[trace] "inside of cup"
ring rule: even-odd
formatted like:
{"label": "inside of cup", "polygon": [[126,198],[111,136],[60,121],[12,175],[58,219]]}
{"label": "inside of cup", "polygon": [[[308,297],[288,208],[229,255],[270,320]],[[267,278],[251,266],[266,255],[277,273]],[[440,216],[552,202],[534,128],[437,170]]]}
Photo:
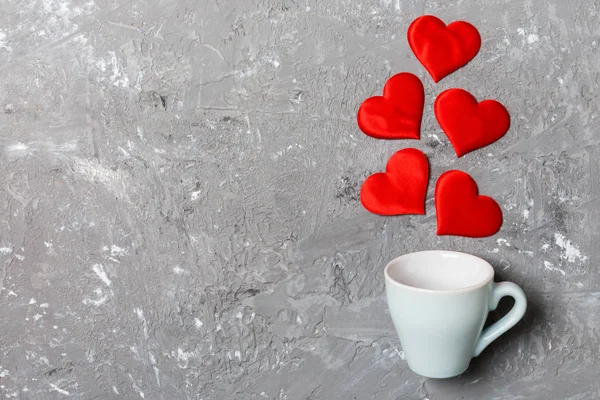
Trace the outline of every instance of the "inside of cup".
{"label": "inside of cup", "polygon": [[389,279],[403,285],[421,289],[434,290],[459,290],[485,283],[493,278],[494,271],[490,264],[478,257],[463,253],[448,251],[424,251],[401,256],[390,262],[386,268]]}

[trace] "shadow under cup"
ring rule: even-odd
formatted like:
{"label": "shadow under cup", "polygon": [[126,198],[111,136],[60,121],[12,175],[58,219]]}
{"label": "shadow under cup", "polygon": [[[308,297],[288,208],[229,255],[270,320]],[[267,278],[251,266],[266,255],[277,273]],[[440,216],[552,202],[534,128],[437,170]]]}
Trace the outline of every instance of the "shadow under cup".
{"label": "shadow under cup", "polygon": [[446,378],[459,375],[468,368],[471,358],[479,354],[482,349],[504,331],[510,328],[514,323],[480,346],[482,330],[489,311],[497,305],[492,302],[494,287],[494,271],[491,265],[484,260],[468,254],[448,251],[425,251],[400,256],[389,263],[385,269],[386,293],[389,310],[409,366],[415,373],[432,378]]}

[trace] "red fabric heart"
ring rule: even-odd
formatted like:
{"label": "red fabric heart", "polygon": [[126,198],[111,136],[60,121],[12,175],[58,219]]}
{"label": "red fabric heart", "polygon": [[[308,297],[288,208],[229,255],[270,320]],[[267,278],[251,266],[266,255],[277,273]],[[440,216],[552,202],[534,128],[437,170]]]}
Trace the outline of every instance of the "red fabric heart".
{"label": "red fabric heart", "polygon": [[451,170],[442,174],[437,181],[435,191],[435,199],[437,218],[437,235],[452,235],[478,238],[490,236],[498,232],[502,224],[502,212],[496,201],[489,197],[478,195],[478,188],[476,183],[468,173],[457,170]]}
{"label": "red fabric heart", "polygon": [[424,88],[418,77],[410,73],[403,72],[392,76],[386,83],[383,90],[383,96],[376,96],[366,99],[361,105],[358,111],[357,118],[358,125],[362,132],[375,138],[384,139],[419,139],[424,100]]}
{"label": "red fabric heart", "polygon": [[409,27],[407,35],[409,44],[417,58],[436,82],[468,63],[478,52],[481,44],[481,40],[478,30],[472,25],[463,21],[455,21],[446,26],[442,20],[430,15],[425,15],[414,20]]}
{"label": "red fabric heart", "polygon": [[435,114],[439,124],[448,137],[454,147],[457,156],[459,157],[471,151],[481,148],[494,142],[502,137],[508,131],[510,124],[510,117],[505,107],[500,103],[494,100],[485,100],[478,103],[470,93],[461,89],[450,89],[441,93],[436,99],[434,105]]}
{"label": "red fabric heart", "polygon": [[361,202],[366,209],[374,214],[385,215],[414,214],[425,214],[425,199],[429,173],[429,168],[426,156],[419,150],[412,148],[408,148],[396,152],[388,161],[385,173],[376,173],[368,177],[363,184],[360,192]]}

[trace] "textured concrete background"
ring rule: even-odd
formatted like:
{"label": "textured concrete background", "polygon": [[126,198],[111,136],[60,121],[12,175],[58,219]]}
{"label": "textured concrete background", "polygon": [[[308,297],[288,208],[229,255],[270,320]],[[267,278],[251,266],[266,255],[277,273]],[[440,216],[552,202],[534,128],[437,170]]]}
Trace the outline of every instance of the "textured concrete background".
{"label": "textured concrete background", "polygon": [[[564,399],[600,399],[600,336],[599,161],[600,7],[597,0],[470,1],[374,0],[335,1],[301,0],[0,0],[0,388],[3,398],[40,399],[358,399]],[[407,368],[384,302],[382,268],[389,259],[406,252],[434,248],[463,250],[484,257],[494,264],[499,279],[514,280],[527,291],[531,307],[522,323],[487,349],[461,378],[440,381],[421,378]],[[407,145],[420,148],[429,156],[432,169],[426,216],[383,218],[366,213],[358,201],[359,188],[366,175],[383,169],[390,154]],[[482,192],[495,197],[504,209],[504,226],[497,236],[481,240],[436,236],[432,195],[435,178],[449,168],[461,168],[474,176]],[[431,107],[436,94],[455,86],[504,103],[512,114],[512,128],[501,141],[458,160],[435,120]],[[404,70],[422,77],[427,96],[421,141],[379,141],[361,134],[355,123],[356,109],[366,97],[379,93],[387,77]],[[427,12],[449,21],[465,18],[479,28],[483,41],[481,51],[469,65],[435,85],[411,53],[405,35],[409,22]]]}

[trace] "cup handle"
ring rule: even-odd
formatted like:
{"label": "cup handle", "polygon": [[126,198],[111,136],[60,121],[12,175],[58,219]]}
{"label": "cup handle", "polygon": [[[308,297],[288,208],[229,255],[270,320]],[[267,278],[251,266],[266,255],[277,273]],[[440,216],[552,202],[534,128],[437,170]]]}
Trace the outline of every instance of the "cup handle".
{"label": "cup handle", "polygon": [[501,282],[499,283],[493,283],[490,310],[491,311],[496,309],[501,298],[508,296],[513,297],[515,301],[513,308],[501,319],[482,331],[474,350],[474,357],[478,356],[489,344],[511,328],[524,316],[527,306],[527,299],[522,289],[517,285],[511,282]]}

